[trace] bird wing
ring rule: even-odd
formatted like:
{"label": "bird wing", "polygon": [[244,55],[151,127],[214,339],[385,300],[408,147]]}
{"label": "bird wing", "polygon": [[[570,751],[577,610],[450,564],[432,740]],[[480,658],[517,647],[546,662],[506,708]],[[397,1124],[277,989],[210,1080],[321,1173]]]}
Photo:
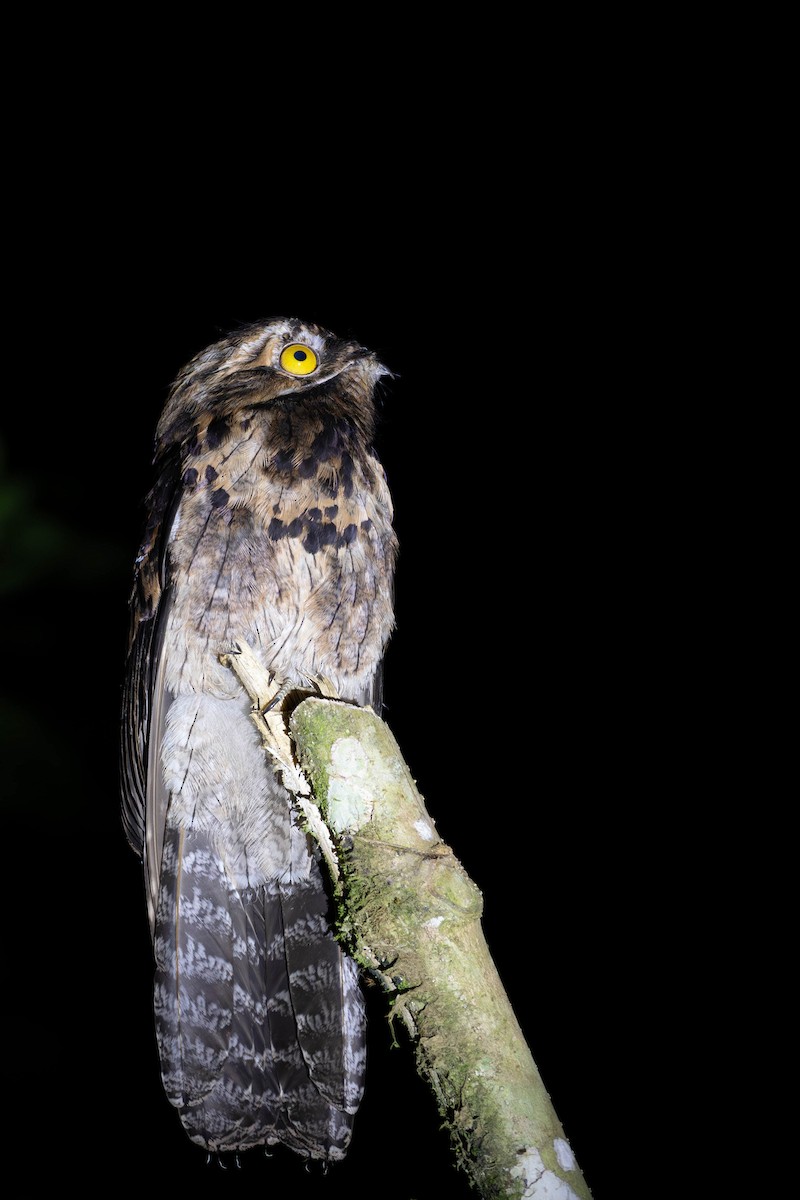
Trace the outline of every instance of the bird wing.
{"label": "bird wing", "polygon": [[170,591],[167,576],[167,541],[180,498],[180,487],[173,482],[176,473],[174,463],[167,462],[148,498],[150,517],[143,544],[138,555],[134,585],[130,601],[131,621],[129,647],[122,695],[120,772],[122,797],[122,822],[129,843],[144,861],[151,929],[153,925],[163,838],[163,830],[168,797],[160,768],[160,744],[171,697],[164,685],[163,636],[170,609]]}

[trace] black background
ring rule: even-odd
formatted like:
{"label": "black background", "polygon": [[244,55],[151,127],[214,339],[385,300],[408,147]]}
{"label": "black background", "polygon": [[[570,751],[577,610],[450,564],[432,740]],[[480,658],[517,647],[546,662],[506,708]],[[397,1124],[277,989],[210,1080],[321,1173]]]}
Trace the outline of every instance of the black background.
{"label": "black background", "polygon": [[[743,266],[729,233],[741,188],[709,149],[708,96],[716,124],[726,115],[713,78],[683,69],[680,28],[665,38],[587,12],[541,13],[529,33],[507,12],[389,12],[384,22],[337,8],[195,15],[178,23],[144,11],[117,23],[89,12],[15,13],[4,137],[0,424],[0,575],[2,794],[4,1151],[32,1193],[45,1181],[109,1192],[121,1185],[221,1196],[250,1187],[308,1197],[466,1198],[426,1090],[373,1011],[369,1082],[348,1159],[321,1181],[295,1161],[248,1159],[240,1172],[208,1171],[161,1094],[150,1015],[151,967],[139,865],[125,844],[118,815],[117,740],[131,568],[141,534],[154,427],[173,375],[194,352],[241,322],[292,313],[363,341],[397,374],[385,389],[379,445],[395,500],[398,533],[397,628],[386,663],[386,715],[443,835],[485,895],[484,932],[519,1020],[596,1200],[617,1193],[636,1156],[649,1178],[669,1175],[675,1142],[713,1122],[721,1088],[711,1048],[744,976],[762,979],[751,952],[762,936],[748,881],[754,850],[724,854],[736,789],[761,797],[764,779],[746,773],[752,688],[745,635],[765,637],[747,588],[770,595],[757,472],[775,457],[752,439],[754,382],[741,329]],[[757,812],[744,838],[783,828]],[[720,971],[728,935],[733,972]],[[736,877],[718,883],[720,860]]]}
{"label": "black background", "polygon": [[378,445],[394,498],[400,547],[396,586],[397,627],[385,665],[385,714],[441,833],[485,896],[484,933],[526,1038],[588,1182],[602,1196],[609,1121],[602,1089],[631,995],[620,993],[616,898],[622,856],[615,846],[616,809],[624,784],[624,718],[608,699],[617,603],[614,581],[616,479],[604,466],[592,380],[596,359],[583,308],[550,249],[544,257],[530,236],[513,253],[495,226],[480,238],[441,215],[422,244],[394,243],[391,231],[321,230],[287,216],[273,241],[250,228],[180,229],[176,218],[128,244],[118,228],[107,260],[102,238],[77,248],[59,241],[47,266],[47,302],[30,306],[16,333],[19,373],[3,412],[3,486],[6,492],[3,699],[9,879],[16,902],[8,954],[22,964],[10,1031],[23,1137],[32,1137],[31,1170],[51,1154],[69,1179],[91,1178],[110,1152],[126,1181],[175,1180],[220,1196],[244,1187],[291,1187],[292,1196],[381,1195],[391,1200],[468,1196],[466,1182],[454,1171],[432,1099],[414,1073],[407,1047],[392,1051],[379,996],[371,999],[371,1054],[367,1090],[348,1159],[322,1180],[290,1156],[244,1156],[241,1171],[224,1174],[188,1143],[161,1092],[150,1014],[151,965],[138,862],[125,844],[118,816],[117,740],[131,570],[142,528],[154,428],[171,379],[191,355],[241,322],[292,314],[362,341],[396,374],[383,388]]}

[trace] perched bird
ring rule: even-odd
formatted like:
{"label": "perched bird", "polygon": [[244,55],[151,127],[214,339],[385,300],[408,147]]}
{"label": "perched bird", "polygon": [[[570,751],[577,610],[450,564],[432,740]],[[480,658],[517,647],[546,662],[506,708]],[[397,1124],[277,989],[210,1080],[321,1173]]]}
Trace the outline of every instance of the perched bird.
{"label": "perched bird", "polygon": [[389,491],[373,446],[375,384],[388,372],[366,348],[294,319],[275,319],[243,329],[203,350],[177,375],[158,424],[149,517],[136,565],[123,710],[122,756],[123,819],[128,839],[142,858],[155,961],[154,1010],[163,1084],[190,1138],[214,1153],[280,1143],[307,1157],[332,1161],[344,1157],[363,1090],[365,1065],[364,1007],[356,967],[332,935],[329,901],[317,855],[258,739],[246,694],[220,658],[244,642],[289,691],[323,675],[344,700],[381,710],[381,661],[393,625],[392,586],[396,548]]}

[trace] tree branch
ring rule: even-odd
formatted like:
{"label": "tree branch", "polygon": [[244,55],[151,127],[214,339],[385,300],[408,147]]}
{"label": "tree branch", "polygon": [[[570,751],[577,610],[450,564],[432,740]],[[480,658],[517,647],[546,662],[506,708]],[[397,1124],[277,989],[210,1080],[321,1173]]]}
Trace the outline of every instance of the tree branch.
{"label": "tree branch", "polygon": [[[330,699],[311,697],[294,708],[289,724],[300,767],[302,810],[317,837],[321,826],[339,912],[339,936],[360,965],[381,983],[391,1000],[391,1019],[400,1019],[411,1037],[419,1073],[429,1081],[449,1132],[455,1159],[485,1200],[592,1200],[491,959],[481,928],[482,896],[437,832],[389,729],[373,712]],[[253,678],[253,655],[244,647],[244,670],[238,654],[226,657],[255,702],[253,717],[267,743],[274,735],[260,715],[270,677]],[[319,808],[302,791],[306,772]],[[291,756],[284,781],[289,787],[297,766]]]}

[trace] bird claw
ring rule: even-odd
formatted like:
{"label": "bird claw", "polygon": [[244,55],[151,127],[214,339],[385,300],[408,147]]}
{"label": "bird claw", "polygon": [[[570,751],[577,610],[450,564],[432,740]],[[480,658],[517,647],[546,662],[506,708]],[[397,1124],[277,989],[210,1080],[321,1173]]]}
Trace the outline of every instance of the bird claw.
{"label": "bird claw", "polygon": [[321,674],[304,675],[305,677],[315,690],[318,695],[324,698],[338,700],[340,697],[338,690],[334,684],[328,677]]}
{"label": "bird claw", "polygon": [[327,1159],[319,1160],[308,1157],[304,1164],[304,1169],[307,1174],[313,1174],[316,1167],[319,1163],[320,1172],[323,1177],[327,1175],[329,1170],[329,1163]]}
{"label": "bird claw", "polygon": [[206,1161],[206,1167],[215,1166],[224,1171],[228,1171],[228,1161],[231,1161],[235,1170],[241,1169],[241,1164],[239,1154],[235,1153],[226,1160],[224,1155],[220,1152],[214,1152],[208,1151]]}

